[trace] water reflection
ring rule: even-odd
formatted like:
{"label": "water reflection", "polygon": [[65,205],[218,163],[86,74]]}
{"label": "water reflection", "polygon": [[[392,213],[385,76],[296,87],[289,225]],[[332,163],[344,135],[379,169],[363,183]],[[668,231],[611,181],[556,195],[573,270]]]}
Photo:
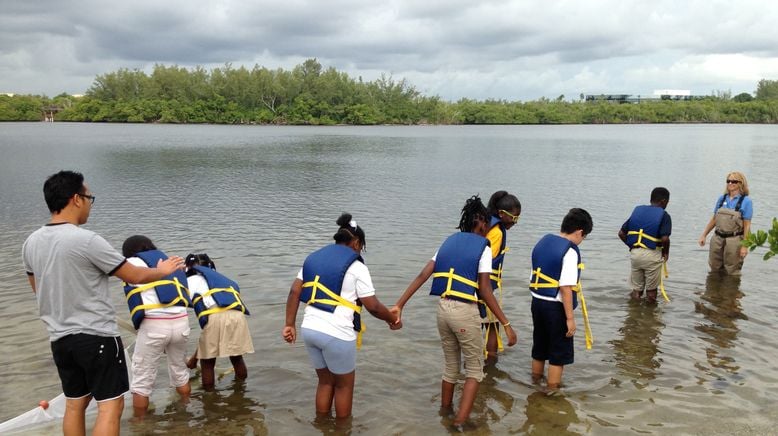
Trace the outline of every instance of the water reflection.
{"label": "water reflection", "polygon": [[[520,383],[513,379],[508,372],[502,370],[496,366],[492,365],[485,368],[485,376],[480,385],[473,407],[473,411],[465,429],[477,429],[479,434],[490,434],[490,423],[499,423],[512,413],[515,400],[513,395],[500,388],[505,385],[515,386]],[[440,421],[445,427],[449,428],[454,418],[453,414]]]}
{"label": "water reflection", "polygon": [[734,348],[739,329],[735,320],[747,318],[741,309],[740,300],[743,294],[740,290],[741,276],[719,275],[716,271],[707,275],[705,291],[701,296],[701,301],[695,302],[695,311],[703,315],[708,322],[695,326],[695,329],[706,334],[700,338],[709,344],[705,349],[708,362],[712,367],[723,369],[732,374],[737,374],[740,368],[730,353],[725,353],[725,350]]}
{"label": "water reflection", "polygon": [[224,388],[212,391],[202,391],[192,395],[192,403],[198,400],[201,402],[201,407],[194,408],[190,407],[191,418],[187,426],[175,427],[180,428],[190,427],[198,433],[211,434],[240,434],[267,435],[268,431],[265,422],[265,417],[261,411],[265,407],[250,396],[250,391],[246,389],[245,380],[235,380]]}
{"label": "water reflection", "polygon": [[641,301],[629,300],[628,309],[622,326],[619,331],[622,335],[621,339],[610,341],[614,348],[616,365],[625,376],[635,381],[639,379],[650,380],[656,378],[656,370],[661,366],[662,360],[656,357],[659,351],[659,344],[662,330],[664,326],[659,316],[659,311],[655,305],[645,305]]}
{"label": "water reflection", "polygon": [[527,397],[526,414],[526,420],[523,426],[519,429],[519,433],[524,433],[532,435],[576,435],[580,433],[567,429],[572,424],[576,424],[581,422],[576,413],[575,408],[563,395],[557,392],[553,396],[546,393],[537,391],[532,393]]}

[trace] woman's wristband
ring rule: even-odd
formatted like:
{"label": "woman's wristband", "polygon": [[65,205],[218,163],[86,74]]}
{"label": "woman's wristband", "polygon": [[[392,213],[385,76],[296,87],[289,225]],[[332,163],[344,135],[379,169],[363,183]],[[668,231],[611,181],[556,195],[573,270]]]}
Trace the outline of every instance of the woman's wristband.
{"label": "woman's wristband", "polygon": [[511,324],[510,322],[509,322],[505,322],[507,323],[502,324],[504,328],[506,328],[512,325]]}

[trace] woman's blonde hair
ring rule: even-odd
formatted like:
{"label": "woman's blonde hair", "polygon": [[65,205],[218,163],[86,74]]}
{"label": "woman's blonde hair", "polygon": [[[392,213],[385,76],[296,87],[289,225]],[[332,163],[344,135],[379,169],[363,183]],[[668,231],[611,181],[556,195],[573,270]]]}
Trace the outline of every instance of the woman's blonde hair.
{"label": "woman's blonde hair", "polygon": [[[739,187],[741,194],[746,195],[750,195],[748,184],[745,175],[740,172],[735,171],[728,173],[726,180],[739,180],[740,182]],[[728,192],[725,180],[725,186],[724,193],[727,194]]]}

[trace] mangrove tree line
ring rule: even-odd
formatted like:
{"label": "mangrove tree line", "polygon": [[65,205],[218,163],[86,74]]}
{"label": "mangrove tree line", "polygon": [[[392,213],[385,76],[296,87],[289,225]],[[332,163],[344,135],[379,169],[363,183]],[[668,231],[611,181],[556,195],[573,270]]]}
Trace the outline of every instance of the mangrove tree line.
{"label": "mangrove tree line", "polygon": [[45,109],[56,109],[56,121],[166,123],[287,124],[329,125],[334,124],[372,125],[377,124],[561,124],[629,123],[778,123],[778,81],[763,80],[758,83],[754,97],[746,92],[730,98],[727,92],[692,101],[645,101],[638,104],[619,104],[611,102],[565,101],[563,96],[553,100],[543,98],[528,102],[462,99],[456,102],[443,101],[437,96],[423,96],[411,83],[384,75],[374,81],[364,81],[330,67],[326,69],[315,59],[309,59],[290,70],[268,68],[257,65],[252,68],[225,66],[209,70],[199,67],[191,69],[177,66],[155,65],[150,75],[140,70],[123,69],[97,76],[85,95],[78,98],[64,94],[53,97],[24,95],[0,96],[0,121],[36,121],[42,119]]}

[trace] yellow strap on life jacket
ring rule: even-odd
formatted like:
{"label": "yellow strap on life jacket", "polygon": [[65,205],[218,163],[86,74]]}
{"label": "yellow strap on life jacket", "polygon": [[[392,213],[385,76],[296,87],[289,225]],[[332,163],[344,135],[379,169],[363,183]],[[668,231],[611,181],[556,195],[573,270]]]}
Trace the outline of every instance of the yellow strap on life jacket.
{"label": "yellow strap on life jacket", "polygon": [[[320,276],[316,275],[313,281],[305,282],[302,286],[303,288],[312,287],[311,298],[307,303],[309,305],[317,303],[334,306],[344,306],[352,310],[357,313],[361,313],[361,307],[345,299],[332,291],[319,281]],[[357,349],[361,349],[363,331],[366,331],[366,327],[364,323],[361,323],[361,329],[357,335]],[[317,299],[316,297],[317,291],[321,291],[332,299]]]}
{"label": "yellow strap on life jacket", "polygon": [[[542,273],[540,266],[534,270],[533,269],[531,274],[535,276],[535,282],[530,284],[530,288],[538,289],[541,288],[558,288],[559,286],[558,281],[549,276]],[[546,283],[540,283],[539,280],[542,279],[546,281]]]}
{"label": "yellow strap on life jacket", "polygon": [[192,301],[194,305],[204,298],[218,292],[225,292],[233,294],[237,300],[226,307],[215,306],[209,309],[202,311],[198,316],[198,318],[212,314],[234,309],[235,307],[240,306],[241,313],[245,313],[245,306],[240,298],[239,292],[232,287],[228,288],[214,288],[209,290],[205,293],[199,295]]}
{"label": "yellow strap on life jacket", "polygon": [[[488,356],[487,343],[490,332],[493,324],[497,323],[498,321],[493,313],[487,307],[487,317],[488,323],[485,331],[484,342],[484,357],[487,358]],[[498,352],[504,352],[504,346],[501,335],[499,329],[496,329],[496,337]],[[500,306],[502,307],[502,292],[501,281],[498,281],[498,301]],[[483,303],[480,299],[478,303]]]}
{"label": "yellow strap on life jacket", "polygon": [[480,302],[475,294],[470,294],[458,291],[452,289],[452,285],[454,280],[472,287],[478,290],[478,283],[460,275],[454,273],[454,268],[450,268],[449,272],[439,272],[433,274],[433,278],[438,278],[442,277],[447,278],[446,290],[439,296],[442,298],[449,296],[453,296],[467,301]]}
{"label": "yellow strap on life jacket", "polygon": [[[173,277],[173,280],[160,280],[141,285],[136,287],[126,294],[126,299],[128,300],[135,295],[158,286],[171,284],[175,286],[177,291],[178,295],[175,299],[168,303],[145,304],[141,304],[132,309],[130,313],[131,318],[138,310],[149,310],[170,307],[176,305],[183,300],[184,304],[183,307],[189,307],[187,300],[184,296],[183,291],[189,292],[187,288],[180,283],[176,277]],[[123,285],[128,286],[126,282]]]}
{"label": "yellow strap on life jacket", "polygon": [[659,286],[662,296],[668,303],[670,300],[665,290],[664,282],[664,278],[670,277],[667,268],[666,261],[663,261],[662,266],[662,271],[660,275],[660,282]]}
{"label": "yellow strap on life jacket", "polygon": [[[574,292],[577,292],[580,298],[583,318],[584,322],[586,350],[591,349],[593,342],[593,336],[592,334],[588,316],[588,313],[582,288],[580,280],[577,284],[573,289]],[[580,270],[584,270],[584,265],[585,264],[581,263],[577,266]]]}
{"label": "yellow strap on life jacket", "polygon": [[629,231],[626,235],[637,235],[638,237],[637,241],[633,245],[633,247],[639,247],[649,249],[642,241],[643,238],[649,240],[658,244],[661,240],[645,233],[642,228],[638,231]]}

